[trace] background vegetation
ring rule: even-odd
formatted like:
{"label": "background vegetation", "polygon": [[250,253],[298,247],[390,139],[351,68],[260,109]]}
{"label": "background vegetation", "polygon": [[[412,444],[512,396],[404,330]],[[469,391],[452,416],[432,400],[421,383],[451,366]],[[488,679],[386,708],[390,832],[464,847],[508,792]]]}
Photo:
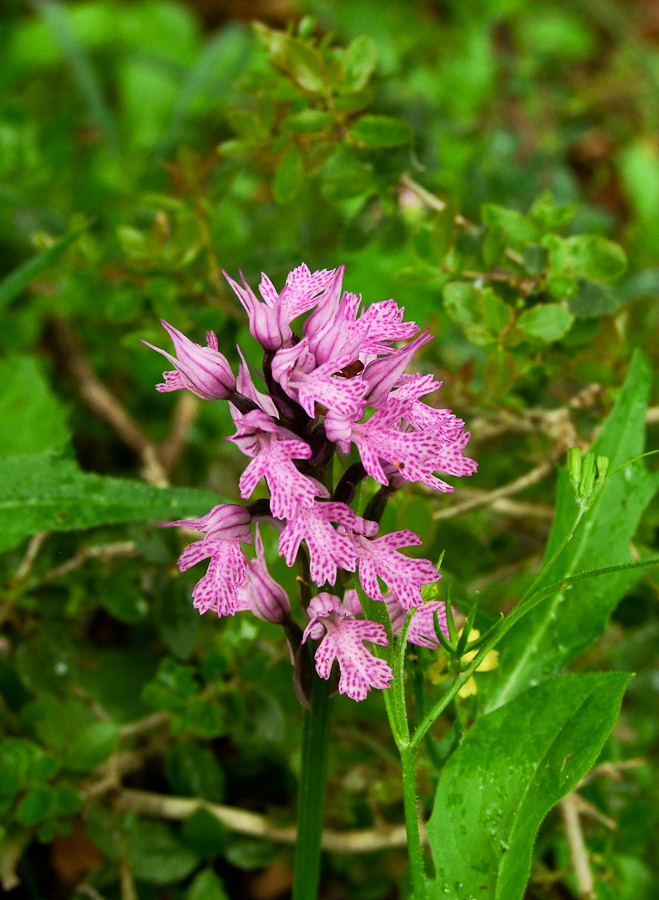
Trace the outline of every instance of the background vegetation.
{"label": "background vegetation", "polygon": [[[242,312],[220,273],[241,270],[253,285],[265,270],[277,285],[302,259],[314,269],[346,264],[346,285],[370,302],[395,296],[410,317],[438,334],[423,356],[424,367],[444,379],[441,402],[469,421],[479,473],[449,497],[408,490],[389,503],[386,528],[410,527],[424,538],[424,557],[445,551],[442,587],[464,611],[479,593],[481,629],[511,607],[538,570],[552,520],[558,466],[571,445],[588,446],[617,398],[620,402],[599,445],[619,464],[642,451],[645,425],[656,447],[659,400],[651,372],[659,358],[659,10],[651,1],[383,0],[220,2],[7,0],[0,13],[0,422],[0,620],[0,809],[3,815],[0,879],[15,898],[88,897],[203,900],[286,897],[293,852],[281,831],[293,822],[302,722],[279,629],[242,616],[220,621],[194,613],[189,597],[198,572],[179,574],[174,561],[187,536],[158,528],[156,522],[205,512],[219,497],[236,499],[241,463],[224,405],[154,392],[163,364],[140,340],[164,346],[160,316],[199,341],[207,327],[218,332],[221,350],[236,364],[235,342],[255,353]],[[477,674],[477,691],[440,719],[421,758],[420,779],[428,817],[439,770],[480,709],[565,669],[635,672],[594,777],[547,817],[538,835],[527,896],[544,900],[587,896],[575,872],[575,817],[599,900],[641,900],[657,896],[659,611],[656,569],[570,594],[559,615],[534,616],[501,647],[498,670]],[[366,900],[406,896],[405,856],[400,847],[401,786],[380,695],[361,703],[338,700],[333,737],[323,898]],[[636,465],[599,510],[589,566],[656,553],[659,512],[653,459]],[[418,708],[443,679],[438,655],[421,650],[414,666]],[[179,796],[225,804],[223,825],[207,812],[176,801]],[[269,546],[272,573],[293,592],[295,581]],[[362,854],[354,829],[366,829],[383,850]],[[514,666],[532,639],[537,652],[522,672]],[[627,510],[623,519],[605,514],[615,500]],[[237,808],[256,816],[237,825]]]}

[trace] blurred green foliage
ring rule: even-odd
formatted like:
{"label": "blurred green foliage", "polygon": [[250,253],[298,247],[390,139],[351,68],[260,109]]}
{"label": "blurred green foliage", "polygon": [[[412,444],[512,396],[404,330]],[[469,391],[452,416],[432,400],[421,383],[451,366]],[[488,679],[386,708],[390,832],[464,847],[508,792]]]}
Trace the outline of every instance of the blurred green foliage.
{"label": "blurred green foliage", "polygon": [[[415,529],[424,540],[423,555],[434,558],[445,548],[443,584],[463,611],[479,592],[482,630],[524,592],[547,541],[555,490],[550,474],[571,444],[590,442],[616,399],[623,397],[600,440],[611,456],[642,453],[645,420],[656,443],[659,328],[659,29],[652,4],[575,0],[561,4],[528,1],[300,0],[282,28],[280,4],[261,4],[254,26],[218,1],[222,24],[211,30],[191,7],[167,0],[9,1],[0,11],[0,410],[1,636],[0,651],[0,880],[18,898],[71,897],[80,884],[128,900],[133,878],[139,898],[211,899],[286,896],[290,849],[229,831],[203,808],[174,823],[120,805],[119,778],[132,788],[250,808],[282,826],[293,823],[301,723],[287,652],[277,628],[251,618],[199,619],[189,600],[198,572],[180,574],[174,564],[184,539],[155,522],[205,512],[220,496],[235,500],[242,459],[225,441],[231,421],[220,403],[189,406],[152,390],[163,367],[139,340],[164,343],[156,320],[162,316],[196,340],[210,327],[234,364],[236,341],[259,363],[241,311],[220,273],[242,271],[254,285],[263,269],[277,285],[302,259],[315,269],[346,263],[346,285],[370,302],[395,296],[410,317],[438,334],[422,363],[445,380],[440,402],[468,420],[480,473],[455,493],[475,506],[451,517],[447,499],[409,490],[390,501],[383,527]],[[587,785],[582,794],[606,818],[582,818],[599,900],[649,900],[657,894],[659,588],[654,572],[578,595],[594,614],[583,624],[578,603],[545,642],[538,670],[524,672],[525,686],[571,668],[634,672],[618,723],[602,754],[610,762],[642,756],[643,766]],[[400,775],[379,696],[358,704],[338,699],[327,823],[339,831],[401,821]],[[516,659],[513,630],[496,672],[477,675],[478,692],[441,718],[419,763],[426,816],[442,765],[454,778],[471,750],[453,755],[468,726],[509,682]],[[593,565],[609,562],[613,534],[622,559],[657,552],[656,476],[637,462],[630,480],[611,485],[611,503],[634,506],[619,533],[603,512]],[[329,856],[322,876],[325,895],[361,900],[407,896],[403,853]],[[578,896],[561,819],[552,812],[539,830],[527,896],[547,900]],[[436,692],[436,655],[421,648],[410,666],[419,717]],[[543,473],[523,493],[480,506],[476,492],[503,486],[544,464]],[[273,576],[294,595],[295,583],[270,538],[265,550]],[[117,408],[139,426],[135,440],[117,422]],[[559,520],[571,502],[560,476]],[[112,393],[99,401],[90,372]],[[635,375],[619,393],[636,348]]]}

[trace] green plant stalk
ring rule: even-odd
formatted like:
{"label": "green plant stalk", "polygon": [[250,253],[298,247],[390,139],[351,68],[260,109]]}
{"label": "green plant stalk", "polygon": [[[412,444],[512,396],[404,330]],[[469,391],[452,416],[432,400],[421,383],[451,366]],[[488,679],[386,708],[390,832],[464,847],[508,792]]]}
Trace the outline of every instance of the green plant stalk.
{"label": "green plant stalk", "polygon": [[293,900],[316,900],[318,892],[327,777],[329,740],[330,736],[330,682],[322,679],[314,673],[310,701],[311,708],[305,711],[303,731],[302,760],[298,802],[298,834],[295,854]]}
{"label": "green plant stalk", "polygon": [[411,883],[413,900],[428,900],[427,885],[418,816],[416,780],[416,762],[417,748],[409,744],[400,748],[402,773],[404,809]]}

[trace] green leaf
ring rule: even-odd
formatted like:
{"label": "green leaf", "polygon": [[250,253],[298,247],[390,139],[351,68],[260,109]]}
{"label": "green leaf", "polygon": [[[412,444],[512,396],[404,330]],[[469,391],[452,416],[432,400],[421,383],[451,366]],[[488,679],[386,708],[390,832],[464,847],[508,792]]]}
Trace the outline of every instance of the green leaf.
{"label": "green leaf", "polygon": [[511,319],[513,311],[511,307],[497,296],[497,295],[491,288],[487,287],[481,291],[479,301],[482,317],[486,326],[492,330],[495,334],[499,334],[507,326]]}
{"label": "green leaf", "polygon": [[226,859],[233,866],[244,871],[250,871],[256,869],[263,868],[272,862],[277,852],[276,846],[268,841],[249,838],[238,838],[233,841],[226,852]]}
{"label": "green leaf", "polygon": [[372,39],[364,34],[353,40],[346,49],[341,58],[340,67],[340,93],[345,94],[355,93],[364,89],[374,71],[377,64],[377,49]]}
{"label": "green leaf", "polygon": [[182,833],[185,841],[201,857],[212,859],[224,854],[229,836],[226,826],[221,822],[208,809],[200,808],[185,820]]}
{"label": "green leaf", "polygon": [[321,170],[321,190],[325,199],[332,203],[338,203],[355,198],[372,194],[377,190],[374,180],[372,166],[358,159],[353,149],[341,144],[328,159]]}
{"label": "green leaf", "polygon": [[168,749],[165,758],[165,765],[167,777],[173,791],[179,795],[199,797],[212,802],[222,802],[224,798],[224,774],[215,756],[209,747],[190,741],[181,741]]}
{"label": "green leaf", "polygon": [[16,356],[0,361],[0,382],[2,389],[0,396],[0,420],[3,424],[0,434],[0,458],[14,455],[40,453],[47,450],[63,448],[69,439],[65,410],[56,396],[52,392],[35,359],[25,356]]}
{"label": "green leaf", "polygon": [[539,305],[523,312],[517,321],[517,327],[530,338],[548,343],[559,340],[569,331],[574,321],[575,317],[571,312],[560,304],[548,303],[550,304]]}
{"label": "green leaf", "polygon": [[138,819],[133,824],[127,836],[127,843],[129,851],[129,858],[133,874],[136,878],[158,885],[172,884],[188,876],[198,865],[200,861],[196,853],[176,838],[170,827],[164,823],[143,821]]}
{"label": "green leaf", "polygon": [[579,318],[591,318],[613,313],[618,309],[620,305],[612,288],[608,285],[594,282],[581,278],[577,282],[577,290],[574,295],[569,298],[569,308],[574,315]]}
{"label": "green leaf", "polygon": [[481,314],[478,291],[470,282],[448,282],[443,289],[444,304],[447,312],[451,319],[464,327],[472,326],[481,323]]}
{"label": "green leaf", "polygon": [[[484,689],[490,691],[486,708],[490,710],[506,702],[533,683],[560,672],[601,635],[611,614],[620,600],[640,576],[640,570],[626,570],[615,574],[592,577],[542,601],[516,624],[499,643],[499,668],[489,676]],[[544,579],[543,585],[548,586],[583,571],[631,561],[631,544],[641,515],[653,496],[659,483],[659,474],[647,471],[641,459],[608,480],[574,537]],[[643,452],[646,414],[652,372],[645,357],[637,350],[621,393],[593,447],[595,454],[608,456],[610,472]],[[577,509],[567,472],[564,468],[559,475],[556,515],[544,558],[549,559],[574,521]]]}
{"label": "green leaf", "polygon": [[77,734],[69,747],[64,759],[64,764],[68,770],[79,773],[86,773],[99,766],[113,753],[117,746],[119,738],[119,729],[113,722],[96,722],[90,724]]}
{"label": "green leaf", "polygon": [[60,239],[38,255],[28,260],[7,276],[0,283],[0,310],[17,298],[41,272],[56,262],[64,252],[78,237],[81,232],[77,231]]}
{"label": "green leaf", "polygon": [[295,147],[291,147],[285,153],[276,170],[273,182],[273,193],[277,202],[282,205],[290,203],[296,196],[301,186],[303,178],[303,161],[299,150]]}
{"label": "green leaf", "polygon": [[410,124],[403,120],[389,116],[368,114],[363,116],[354,123],[349,132],[349,136],[353,142],[365,147],[377,149],[384,148],[391,148],[411,144],[414,139],[414,130]]}
{"label": "green leaf", "polygon": [[540,244],[534,243],[528,243],[524,249],[523,257],[525,270],[532,276],[537,276],[544,272],[548,264],[549,258],[548,250]]}
{"label": "green leaf", "polygon": [[563,240],[563,248],[565,253],[564,268],[574,275],[598,281],[611,281],[621,276],[627,268],[627,259],[622,247],[598,235],[578,235]]}
{"label": "green leaf", "polygon": [[32,826],[37,824],[49,816],[55,811],[56,805],[56,795],[53,788],[47,785],[43,785],[32,789],[28,792],[18,805],[15,815],[16,820],[21,824],[25,826]]}
{"label": "green leaf", "polygon": [[640,218],[646,223],[654,225],[659,215],[659,155],[653,141],[645,139],[631,144],[624,149],[620,158],[620,164],[623,180],[632,205]]}
{"label": "green leaf", "polygon": [[574,787],[595,762],[617,716],[629,675],[618,673],[561,676],[531,688],[497,710],[478,719],[443,769],[427,831],[438,877],[431,887],[431,895],[439,898],[450,895],[455,900],[521,900],[529,874],[532,849],[539,826],[549,810]]}
{"label": "green leaf", "polygon": [[452,204],[447,203],[444,210],[433,215],[432,219],[425,222],[421,225],[414,238],[414,248],[421,259],[436,267],[440,266],[452,242],[455,225],[455,211]]}
{"label": "green leaf", "polygon": [[159,488],[138,481],[108,477],[82,472],[73,461],[45,453],[0,459],[0,551],[12,548],[27,536],[44,530],[65,531],[92,528],[100,525],[143,520],[165,521],[204,514],[218,502],[219,497],[208,492],[186,488]]}
{"label": "green leaf", "polygon": [[292,133],[309,134],[317,133],[328,130],[332,126],[333,118],[330,113],[314,109],[306,109],[291,116],[282,123],[282,130]]}
{"label": "green leaf", "polygon": [[73,785],[66,783],[59,783],[55,788],[55,811],[57,815],[67,817],[76,815],[82,807],[83,799],[80,790]]}
{"label": "green leaf", "polygon": [[210,867],[198,873],[187,890],[185,896],[185,900],[229,900],[222,881],[219,877]]}
{"label": "green leaf", "polygon": [[512,242],[534,242],[539,236],[537,227],[533,221],[518,211],[509,209],[490,203],[484,203],[481,209],[482,222],[490,227],[498,226],[508,237]]}

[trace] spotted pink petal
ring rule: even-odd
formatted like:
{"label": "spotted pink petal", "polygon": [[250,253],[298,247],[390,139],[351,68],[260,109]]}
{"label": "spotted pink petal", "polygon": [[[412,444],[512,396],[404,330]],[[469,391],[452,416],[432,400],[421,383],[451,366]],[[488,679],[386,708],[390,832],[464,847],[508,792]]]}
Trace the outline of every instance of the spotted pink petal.
{"label": "spotted pink petal", "polygon": [[382,579],[404,609],[408,609],[419,606],[424,602],[420,591],[423,585],[436,582],[441,577],[435,566],[428,560],[410,558],[398,552],[401,547],[421,544],[420,538],[409,529],[380,536],[375,539],[369,539],[353,532],[353,540],[359,554],[359,578],[365,593],[374,600],[383,600],[383,594],[378,581],[378,577]]}
{"label": "spotted pink petal", "polygon": [[357,701],[365,699],[371,688],[387,689],[394,675],[386,661],[374,657],[363,645],[364,640],[383,645],[388,643],[384,626],[369,620],[360,620],[348,618],[342,619],[335,615],[323,620],[326,629],[326,633],[315,653],[316,670],[322,679],[329,679],[334,660],[338,661],[340,670],[339,691]]}
{"label": "spotted pink petal", "polygon": [[292,517],[299,507],[311,507],[315,497],[327,492],[313,479],[304,475],[297,469],[292,460],[310,458],[312,448],[300,441],[278,441],[272,438],[262,442],[261,451],[250,463],[242,474],[239,483],[241,497],[245,498],[250,497],[262,476],[266,480],[270,493],[270,508],[273,516],[280,519]]}
{"label": "spotted pink petal", "polygon": [[237,542],[207,538],[187,546],[179,558],[178,564],[181,571],[185,571],[203,559],[210,556],[211,560],[207,573],[197,584],[193,591],[193,604],[202,614],[210,609],[220,615],[232,615],[236,612],[238,587],[245,581],[247,561]]}
{"label": "spotted pink petal", "polygon": [[279,550],[289,566],[293,566],[301,541],[305,540],[309,551],[311,579],[317,584],[335,583],[338,568],[353,572],[356,565],[357,553],[349,538],[337,532],[330,522],[336,522],[348,527],[355,521],[355,514],[346,504],[337,502],[316,502],[311,507],[300,508],[290,517],[280,537]]}

